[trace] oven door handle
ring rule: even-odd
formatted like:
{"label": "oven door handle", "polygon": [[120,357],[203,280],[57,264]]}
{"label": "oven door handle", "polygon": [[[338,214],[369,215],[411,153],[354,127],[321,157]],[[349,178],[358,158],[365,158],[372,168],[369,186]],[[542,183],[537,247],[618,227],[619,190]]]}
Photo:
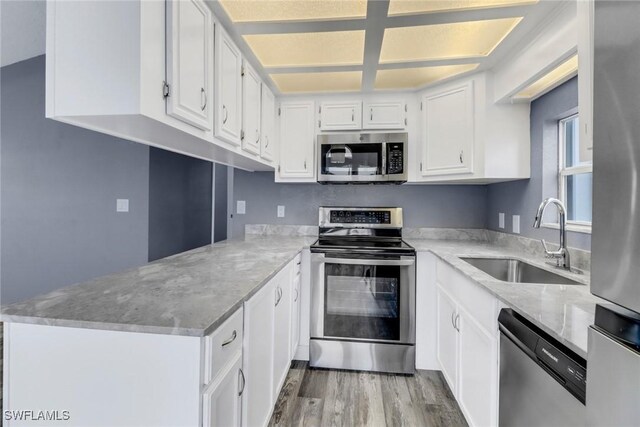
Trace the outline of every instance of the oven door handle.
{"label": "oven door handle", "polygon": [[325,258],[321,261],[324,263],[338,264],[349,265],[362,265],[385,266],[411,266],[415,264],[415,259],[389,260],[361,259],[335,258]]}

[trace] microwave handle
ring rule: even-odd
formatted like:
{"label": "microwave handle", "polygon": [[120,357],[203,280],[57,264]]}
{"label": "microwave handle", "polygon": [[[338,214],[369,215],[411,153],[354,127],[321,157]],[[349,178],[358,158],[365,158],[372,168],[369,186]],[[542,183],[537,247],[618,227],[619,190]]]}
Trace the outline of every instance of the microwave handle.
{"label": "microwave handle", "polygon": [[382,146],[382,164],[381,173],[383,176],[388,174],[386,163],[387,151],[387,143],[383,141]]}

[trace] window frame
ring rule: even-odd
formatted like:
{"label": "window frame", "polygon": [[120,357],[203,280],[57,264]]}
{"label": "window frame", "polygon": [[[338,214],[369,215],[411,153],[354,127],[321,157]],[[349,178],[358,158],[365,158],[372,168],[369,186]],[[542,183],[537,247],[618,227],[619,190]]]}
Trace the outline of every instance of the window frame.
{"label": "window frame", "polygon": [[[593,163],[585,164],[581,164],[576,166],[566,167],[565,164],[566,143],[565,136],[565,124],[570,121],[579,117],[579,113],[575,113],[558,120],[558,173],[557,177],[558,189],[558,197],[567,207],[566,195],[567,177],[579,174],[589,173],[593,173]],[[567,229],[573,231],[587,233],[591,233],[592,227],[592,222],[582,221],[573,221],[567,220]],[[559,228],[559,224],[549,224],[550,228]]]}

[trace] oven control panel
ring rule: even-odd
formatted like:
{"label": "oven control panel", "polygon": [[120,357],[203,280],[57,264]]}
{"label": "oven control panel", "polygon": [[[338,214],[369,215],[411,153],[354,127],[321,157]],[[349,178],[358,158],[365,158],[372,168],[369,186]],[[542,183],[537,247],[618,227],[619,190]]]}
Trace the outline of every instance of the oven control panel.
{"label": "oven control panel", "polygon": [[382,210],[373,211],[361,210],[331,210],[330,215],[330,222],[336,224],[391,224],[391,212]]}

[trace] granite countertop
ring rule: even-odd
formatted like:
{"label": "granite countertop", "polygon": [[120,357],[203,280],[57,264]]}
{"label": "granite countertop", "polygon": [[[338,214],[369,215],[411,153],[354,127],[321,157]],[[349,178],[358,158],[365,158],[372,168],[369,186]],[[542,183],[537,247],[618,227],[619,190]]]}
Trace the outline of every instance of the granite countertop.
{"label": "granite countertop", "polygon": [[[590,294],[589,283],[590,277],[588,273],[582,274],[569,273],[557,270],[545,263],[545,259],[538,258],[519,250],[479,241],[451,241],[408,238],[404,240],[419,251],[427,251],[431,252],[495,296],[506,305],[512,308],[578,354],[586,358],[588,327],[593,324],[595,313],[595,305],[605,301]],[[551,285],[501,282],[459,258],[464,256],[475,257],[515,258],[555,272],[584,284],[585,285]]]}
{"label": "granite countertop", "polygon": [[159,260],[143,266],[67,287],[2,308],[2,321],[38,324],[189,336],[204,336],[214,330],[265,284],[303,249],[315,241],[314,237],[276,236],[266,236],[221,242]]}
{"label": "granite countertop", "polygon": [[[63,288],[22,302],[2,307],[2,321],[99,329],[195,336],[204,336],[214,330],[302,250],[314,242],[317,237],[305,236],[249,236],[245,239],[225,241],[156,261],[141,267],[95,279],[88,282]],[[589,293],[589,274],[560,273],[585,285],[562,285],[516,284],[499,281],[462,260],[459,256],[512,257],[549,269],[544,260],[521,250],[489,243],[471,235],[464,239],[452,240],[426,239],[419,236],[404,238],[419,251],[430,251],[538,326],[580,355],[586,358],[588,326],[593,323],[596,303],[603,301]]]}

